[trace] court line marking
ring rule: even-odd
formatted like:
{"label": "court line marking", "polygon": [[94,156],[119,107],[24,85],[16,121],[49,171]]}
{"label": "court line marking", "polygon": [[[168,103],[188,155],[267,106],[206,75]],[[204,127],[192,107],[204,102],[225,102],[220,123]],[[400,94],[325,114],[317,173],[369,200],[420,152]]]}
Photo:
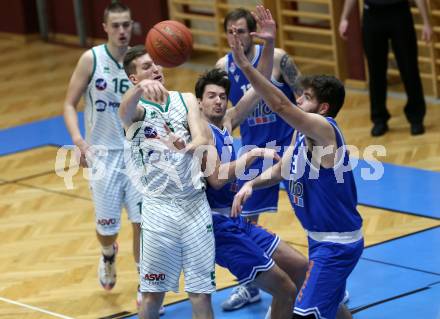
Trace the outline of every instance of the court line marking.
{"label": "court line marking", "polygon": [[6,298],[0,297],[0,301],[3,301],[11,304],[16,305],[43,313],[54,316],[55,317],[66,319],[75,319],[72,317],[70,317],[53,312],[40,308],[12,300]]}

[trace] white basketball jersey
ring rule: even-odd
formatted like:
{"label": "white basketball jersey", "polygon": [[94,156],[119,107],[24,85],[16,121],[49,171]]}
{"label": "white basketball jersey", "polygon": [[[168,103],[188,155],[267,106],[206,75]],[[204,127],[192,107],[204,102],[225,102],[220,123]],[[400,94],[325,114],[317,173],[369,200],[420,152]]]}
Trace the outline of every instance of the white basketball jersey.
{"label": "white basketball jersey", "polygon": [[132,141],[131,145],[132,149],[131,153],[133,157],[137,172],[135,179],[141,179],[143,194],[150,197],[186,199],[205,190],[205,185],[198,160],[190,154],[173,151],[157,138],[158,136],[166,138],[167,134],[164,127],[165,124],[188,144],[191,140],[187,119],[187,107],[180,92],[170,91],[167,103],[159,105],[141,98],[139,103],[144,109],[144,118],[143,122],[134,123],[127,132],[127,139]]}
{"label": "white basketball jersey", "polygon": [[93,72],[86,91],[84,98],[86,102],[85,112],[86,141],[92,145],[102,145],[106,147],[110,150],[115,149],[123,150],[124,137],[124,133],[121,121],[118,115],[118,111],[122,95],[128,90],[131,84],[127,77],[122,65],[111,56],[106,44],[92,47],[93,59]]}

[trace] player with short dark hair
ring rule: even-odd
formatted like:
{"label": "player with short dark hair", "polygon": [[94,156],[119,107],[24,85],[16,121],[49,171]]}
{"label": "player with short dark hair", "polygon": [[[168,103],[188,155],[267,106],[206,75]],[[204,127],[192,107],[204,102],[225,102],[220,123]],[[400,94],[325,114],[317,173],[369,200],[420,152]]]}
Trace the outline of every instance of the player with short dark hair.
{"label": "player with short dark hair", "polygon": [[235,197],[232,209],[232,216],[236,216],[241,210],[244,203],[251,196],[254,189],[266,187],[280,182],[283,178],[289,180],[288,195],[297,217],[308,234],[309,258],[308,274],[295,302],[293,318],[351,318],[351,314],[342,302],[344,297],[347,278],[356,265],[363,251],[362,219],[357,209],[357,193],[352,171],[350,167],[349,156],[343,136],[334,118],[338,113],[344,101],[345,91],[341,82],[332,76],[323,75],[300,78],[298,82],[303,94],[297,99],[298,107],[294,107],[291,101],[254,68],[245,55],[238,35],[234,33],[233,49],[234,59],[249,80],[256,92],[264,98],[271,109],[297,130],[292,140],[292,145],[284,154],[282,160],[253,180],[245,183]]}

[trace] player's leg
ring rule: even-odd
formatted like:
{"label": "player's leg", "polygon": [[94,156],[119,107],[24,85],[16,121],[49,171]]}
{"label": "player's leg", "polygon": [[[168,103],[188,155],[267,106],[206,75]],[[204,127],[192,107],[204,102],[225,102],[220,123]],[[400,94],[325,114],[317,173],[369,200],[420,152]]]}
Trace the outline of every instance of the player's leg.
{"label": "player's leg", "polygon": [[[180,274],[182,267],[182,257],[180,251],[181,247],[180,240],[180,227],[173,216],[174,212],[176,208],[165,201],[144,198],[142,205],[142,219],[140,253],[140,290],[142,293],[142,303],[140,308],[145,312],[159,315],[163,298],[158,298],[156,293],[164,293],[168,291],[178,291]],[[154,309],[148,309],[150,304],[153,304]]]}
{"label": "player's leg", "polygon": [[[260,288],[271,293],[273,297],[273,301],[271,307],[272,311],[271,318],[287,318],[291,314],[293,303],[296,297],[297,289],[302,283],[307,267],[307,261],[300,253],[294,250],[284,243],[274,234],[258,225],[250,223],[244,223],[242,228],[253,242],[268,256],[272,258],[275,262],[275,266],[266,272],[262,272],[254,281]],[[275,256],[290,273],[285,272],[273,257]],[[297,287],[294,280],[297,280]]]}
{"label": "player's leg", "polygon": [[292,312],[292,306],[294,302],[297,290],[295,286],[286,273],[275,264],[268,271],[260,272],[253,282],[259,287],[272,295],[271,314],[271,319],[276,319],[289,318]]}
{"label": "player's leg", "polygon": [[210,319],[214,318],[211,301],[211,294],[195,293],[188,292],[189,298],[192,305],[192,319]]}
{"label": "player's leg", "polygon": [[185,289],[188,293],[193,307],[193,318],[213,318],[213,314],[210,294],[214,292],[216,287],[215,278],[215,244],[211,212],[204,192],[194,196],[192,201],[182,201],[176,200],[176,204],[184,210],[179,221],[181,225],[181,232],[183,235],[181,239],[182,247],[182,260],[185,285]]}
{"label": "player's leg", "polygon": [[350,312],[347,307],[344,303],[341,303],[339,307],[337,312],[336,319],[351,319],[353,318]]}
{"label": "player's leg", "polygon": [[[120,173],[118,169],[121,165],[122,155],[118,152],[109,151],[106,157],[97,157],[94,161],[90,171],[98,173],[90,176],[90,186],[95,209],[96,230],[97,238],[101,245],[102,249],[102,255],[99,260],[98,273],[99,281],[103,288],[109,290],[113,288],[116,282],[116,263],[117,245],[116,241],[120,227],[120,222],[124,191]],[[104,171],[103,167],[107,168]]]}
{"label": "player's leg", "polygon": [[142,295],[143,301],[141,306],[139,309],[139,318],[144,319],[158,319],[160,315],[159,312],[161,306],[163,302],[165,294],[165,292],[143,292]]}
{"label": "player's leg", "polygon": [[307,258],[294,248],[289,245],[281,240],[271,257],[280,268],[286,272],[298,288],[302,286],[308,266],[308,262]]}
{"label": "player's leg", "polygon": [[140,229],[142,210],[142,195],[137,190],[131,183],[128,177],[126,177],[125,186],[125,206],[127,210],[128,217],[132,225],[132,241],[133,255],[135,262],[138,267],[139,264],[140,240]]}
{"label": "player's leg", "polygon": [[[127,210],[128,216],[132,224],[132,240],[133,256],[136,264],[136,268],[139,275],[139,264],[140,244],[141,220],[142,200],[142,196],[140,192],[135,188],[131,182],[129,177],[126,175],[125,200],[125,206]],[[138,286],[136,298],[136,303],[138,308],[140,307],[142,300],[142,295],[140,290],[140,286]],[[161,310],[161,314],[163,314],[164,310],[162,306]]]}
{"label": "player's leg", "polygon": [[[261,190],[256,190],[251,198],[250,197],[244,206],[242,215],[250,222],[254,224],[258,224],[259,217],[261,213],[272,213],[277,211],[279,185],[275,185],[275,186]],[[256,284],[252,282],[250,282],[240,287],[238,287],[232,291],[231,295],[222,304],[222,309],[229,311],[239,309],[246,305],[260,301],[261,297],[260,292]]]}
{"label": "player's leg", "polygon": [[[314,241],[309,236],[309,266],[305,280],[295,302],[294,313],[303,316],[315,314],[317,318],[321,318],[335,319],[339,308],[342,312],[341,315],[347,315],[344,308],[340,308],[345,292],[347,278],[354,268],[360,258],[363,248],[363,241],[362,239],[353,243],[342,244],[331,242],[322,242]],[[340,317],[343,318],[351,318],[349,317]]]}
{"label": "player's leg", "polygon": [[[296,293],[296,287],[285,272],[275,264],[270,257],[277,246],[279,242],[279,238],[263,229],[248,222],[242,217],[232,219],[225,216],[213,215],[216,250],[216,262],[220,265],[229,269],[237,278],[240,283],[252,281],[257,288],[261,288],[269,293],[273,296],[273,318],[286,318],[292,311],[292,307]],[[249,299],[248,292],[240,286],[238,286],[235,295],[239,298],[245,300]]]}

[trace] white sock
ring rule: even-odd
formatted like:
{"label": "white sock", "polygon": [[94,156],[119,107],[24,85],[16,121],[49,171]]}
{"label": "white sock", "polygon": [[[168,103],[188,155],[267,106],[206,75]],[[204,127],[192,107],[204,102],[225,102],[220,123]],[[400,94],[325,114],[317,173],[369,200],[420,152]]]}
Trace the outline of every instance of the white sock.
{"label": "white sock", "polygon": [[103,255],[108,256],[106,257],[110,257],[114,255],[115,253],[114,245],[113,244],[109,246],[102,246],[102,251]]}

